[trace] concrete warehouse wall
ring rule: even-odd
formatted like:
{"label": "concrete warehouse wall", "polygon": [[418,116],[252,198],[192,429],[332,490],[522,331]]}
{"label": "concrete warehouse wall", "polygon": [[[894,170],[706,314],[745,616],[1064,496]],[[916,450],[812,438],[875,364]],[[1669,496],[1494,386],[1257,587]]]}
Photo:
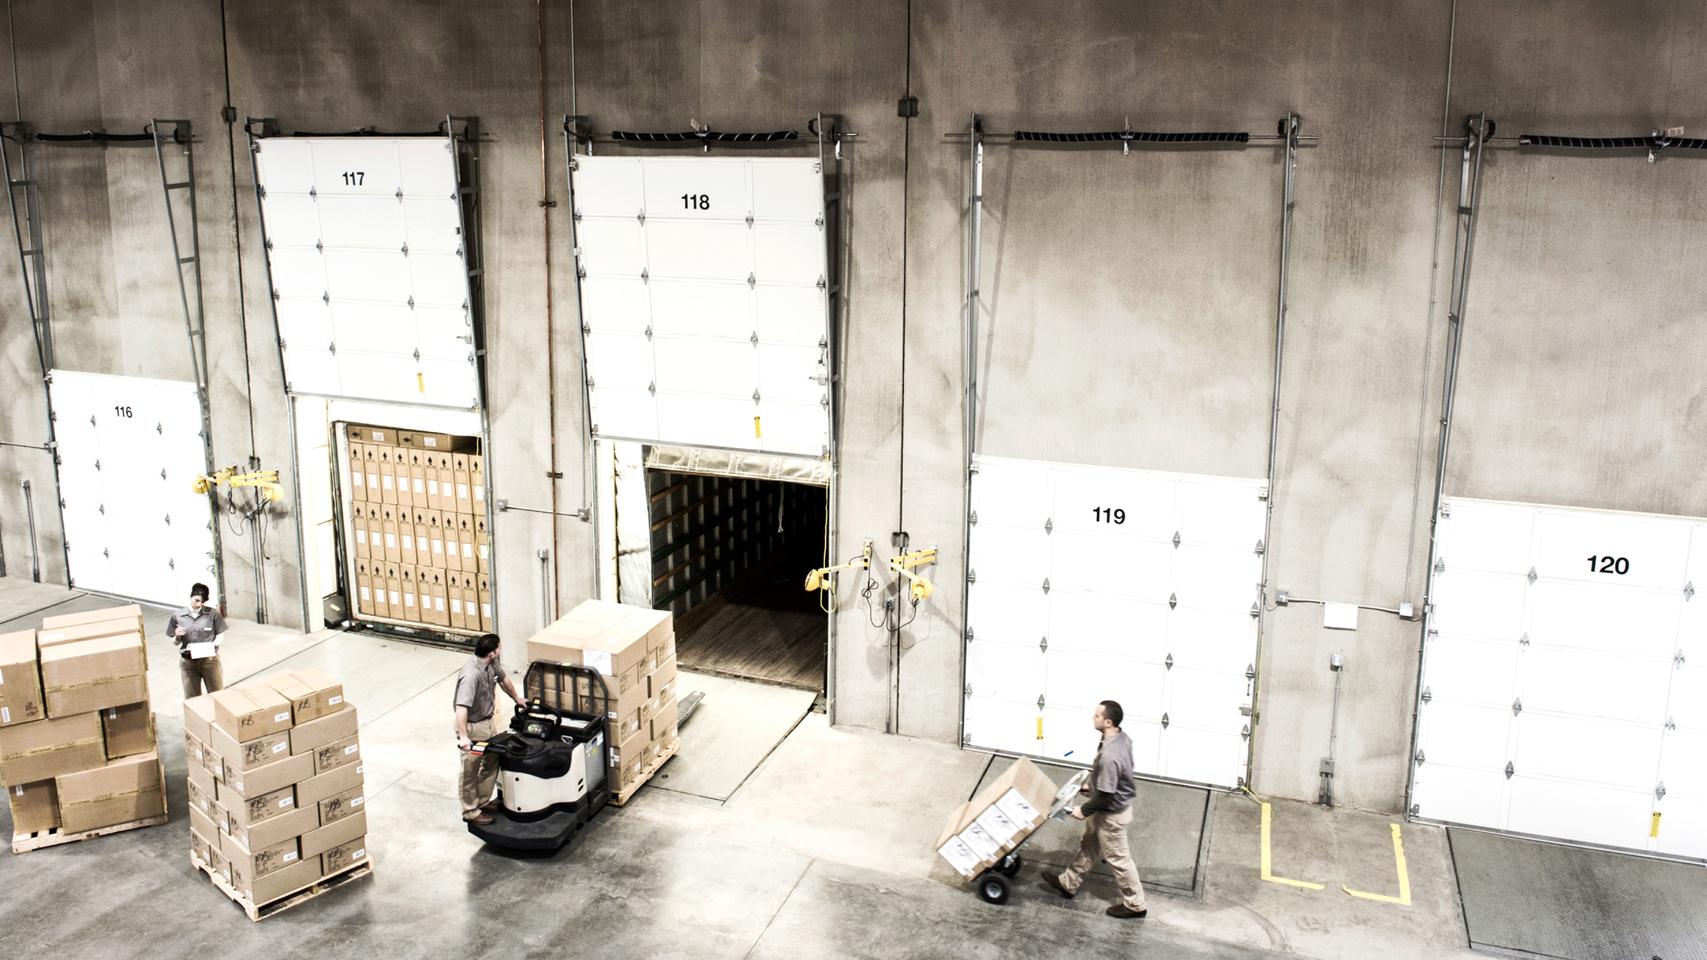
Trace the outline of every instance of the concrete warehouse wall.
{"label": "concrete warehouse wall", "polygon": [[[813,111],[841,112],[860,137],[848,152],[850,223],[838,556],[897,531],[943,548],[937,598],[895,642],[844,592],[835,656],[837,721],[934,739],[958,737],[967,150],[943,137],[982,111],[989,129],[1272,129],[1292,109],[1322,142],[1300,154],[1270,584],[1302,596],[1393,606],[1423,599],[1458,156],[1430,142],[1485,109],[1503,133],[1630,134],[1681,123],[1700,133],[1707,10],[1652,0],[1610,5],[1574,0],[1235,3],[749,0],[525,3],[13,0],[1,100],[42,130],[137,129],[154,114],[195,120],[217,459],[288,465],[285,415],[246,147],[218,113],[277,117],[286,130],[427,129],[447,112],[480,116],[495,494],[530,509],[573,511],[584,502],[578,343],[567,210],[539,205],[565,197],[559,115],[585,112],[599,129],[679,129],[691,119],[726,129],[800,128]],[[1246,476],[1266,471],[1281,172],[1277,150],[1066,152],[991,147],[986,158],[980,444],[990,454]],[[1466,328],[1449,494],[1707,516],[1701,408],[1704,171],[1697,159],[1541,157],[1492,150]],[[118,149],[38,149],[60,363],[76,370],[188,378],[151,154]],[[1259,791],[1311,799],[1329,735],[1332,651],[1348,656],[1339,746],[1339,802],[1384,811],[1403,806],[1420,624],[1366,611],[1357,633],[1323,632],[1316,606],[1285,606],[1267,614],[1253,778]],[[508,511],[494,533],[503,633],[523,637],[544,617],[538,551],[555,549],[559,606],[593,590],[593,531],[579,520]],[[16,262],[0,258],[2,442],[40,443],[45,422]],[[64,577],[45,453],[0,446],[0,539],[12,576],[30,573],[19,479],[33,481],[46,580]],[[275,622],[301,619],[294,526],[287,516],[267,535],[266,600]],[[253,542],[226,534],[227,600],[237,616],[255,611]],[[556,365],[556,461],[553,481],[549,362]],[[919,96],[919,118],[897,119],[895,100]]]}

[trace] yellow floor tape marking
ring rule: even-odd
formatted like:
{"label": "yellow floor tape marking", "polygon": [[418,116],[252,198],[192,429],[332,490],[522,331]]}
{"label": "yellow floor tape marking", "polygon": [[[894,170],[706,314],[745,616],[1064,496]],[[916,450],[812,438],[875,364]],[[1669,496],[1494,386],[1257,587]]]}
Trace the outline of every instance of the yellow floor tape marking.
{"label": "yellow floor tape marking", "polygon": [[1400,824],[1390,824],[1400,893],[1396,897],[1359,891],[1342,885],[1342,890],[1350,896],[1373,901],[1407,906],[1411,905],[1411,896],[1407,865],[1402,841]]}
{"label": "yellow floor tape marking", "polygon": [[1261,841],[1260,862],[1261,880],[1311,890],[1321,890],[1325,888],[1322,884],[1274,876],[1271,869],[1271,805],[1264,801],[1261,805]]}

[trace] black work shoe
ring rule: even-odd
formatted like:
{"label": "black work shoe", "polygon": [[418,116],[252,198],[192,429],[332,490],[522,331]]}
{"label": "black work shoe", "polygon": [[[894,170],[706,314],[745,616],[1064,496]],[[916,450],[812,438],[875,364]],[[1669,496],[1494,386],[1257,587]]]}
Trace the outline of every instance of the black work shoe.
{"label": "black work shoe", "polygon": [[485,813],[492,813],[497,811],[501,805],[500,801],[496,799],[481,805],[479,809]]}
{"label": "black work shoe", "polygon": [[1105,914],[1112,917],[1124,919],[1144,919],[1147,915],[1147,909],[1134,910],[1121,904],[1116,904],[1106,909]]}
{"label": "black work shoe", "polygon": [[1066,899],[1073,899],[1076,893],[1065,888],[1058,876],[1052,873],[1046,871],[1041,874],[1043,882]]}

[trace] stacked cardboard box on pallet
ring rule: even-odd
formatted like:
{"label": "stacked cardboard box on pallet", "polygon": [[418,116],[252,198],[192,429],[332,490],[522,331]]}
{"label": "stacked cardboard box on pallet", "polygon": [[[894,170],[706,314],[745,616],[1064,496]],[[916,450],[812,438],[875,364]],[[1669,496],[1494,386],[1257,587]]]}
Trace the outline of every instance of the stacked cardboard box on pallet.
{"label": "stacked cardboard box on pallet", "polygon": [[154,717],[147,697],[145,633],[139,606],[128,606],[47,618],[40,629],[0,635],[0,784],[5,787],[14,820],[13,852],[82,839],[115,829],[165,822],[164,773],[156,750]]}
{"label": "stacked cardboard box on pallet", "polygon": [[354,546],[356,572],[355,606],[358,614],[476,634],[494,629],[488,576],[490,551],[485,514],[484,462],[477,438],[359,425],[347,426],[349,457],[343,472],[353,499],[347,541]]}
{"label": "stacked cardboard box on pallet", "polygon": [[[676,651],[671,612],[589,599],[528,641],[529,660],[564,663],[595,668],[604,677],[609,699],[610,786],[617,802],[622,803],[679,749]],[[584,699],[591,693],[584,686],[580,693]],[[553,706],[571,707],[570,702]]]}
{"label": "stacked cardboard box on pallet", "polygon": [[281,672],[250,684],[191,699],[185,703],[185,730],[190,806],[192,860],[253,910],[367,861],[365,804],[356,707],[345,702],[342,685],[316,669]]}

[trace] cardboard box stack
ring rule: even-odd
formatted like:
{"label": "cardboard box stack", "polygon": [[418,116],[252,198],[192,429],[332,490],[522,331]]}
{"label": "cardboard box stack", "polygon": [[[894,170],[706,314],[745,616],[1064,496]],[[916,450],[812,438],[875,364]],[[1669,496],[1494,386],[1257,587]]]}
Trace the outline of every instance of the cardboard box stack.
{"label": "cardboard box stack", "polygon": [[991,867],[1022,842],[1047,819],[1057,799],[1058,787],[1028,759],[1020,758],[969,801],[960,805],[951,816],[936,845],[939,854],[965,878],[973,879]]}
{"label": "cardboard box stack", "polygon": [[185,723],[192,862],[220,881],[226,891],[252,911],[368,861],[363,771],[356,708],[344,700],[342,685],[316,669],[301,669],[275,674],[255,682],[185,701]]}
{"label": "cardboard box stack", "polygon": [[41,629],[0,635],[0,779],[10,803],[14,825],[14,853],[77,840],[119,828],[146,826],[166,821],[163,769],[156,750],[154,716],[148,699],[145,630],[139,605],[45,618]]}
{"label": "cardboard box stack", "polygon": [[343,472],[353,499],[347,541],[354,546],[356,590],[355,605],[358,615],[479,634],[494,629],[491,607],[483,457],[478,438],[349,424],[346,431],[350,456]]}
{"label": "cardboard box stack", "polygon": [[[589,599],[528,641],[528,659],[593,667],[604,676],[609,698],[610,787],[617,802],[622,803],[679,749],[676,651],[671,612]],[[591,693],[583,686],[582,697]],[[549,701],[551,691],[542,691]]]}

